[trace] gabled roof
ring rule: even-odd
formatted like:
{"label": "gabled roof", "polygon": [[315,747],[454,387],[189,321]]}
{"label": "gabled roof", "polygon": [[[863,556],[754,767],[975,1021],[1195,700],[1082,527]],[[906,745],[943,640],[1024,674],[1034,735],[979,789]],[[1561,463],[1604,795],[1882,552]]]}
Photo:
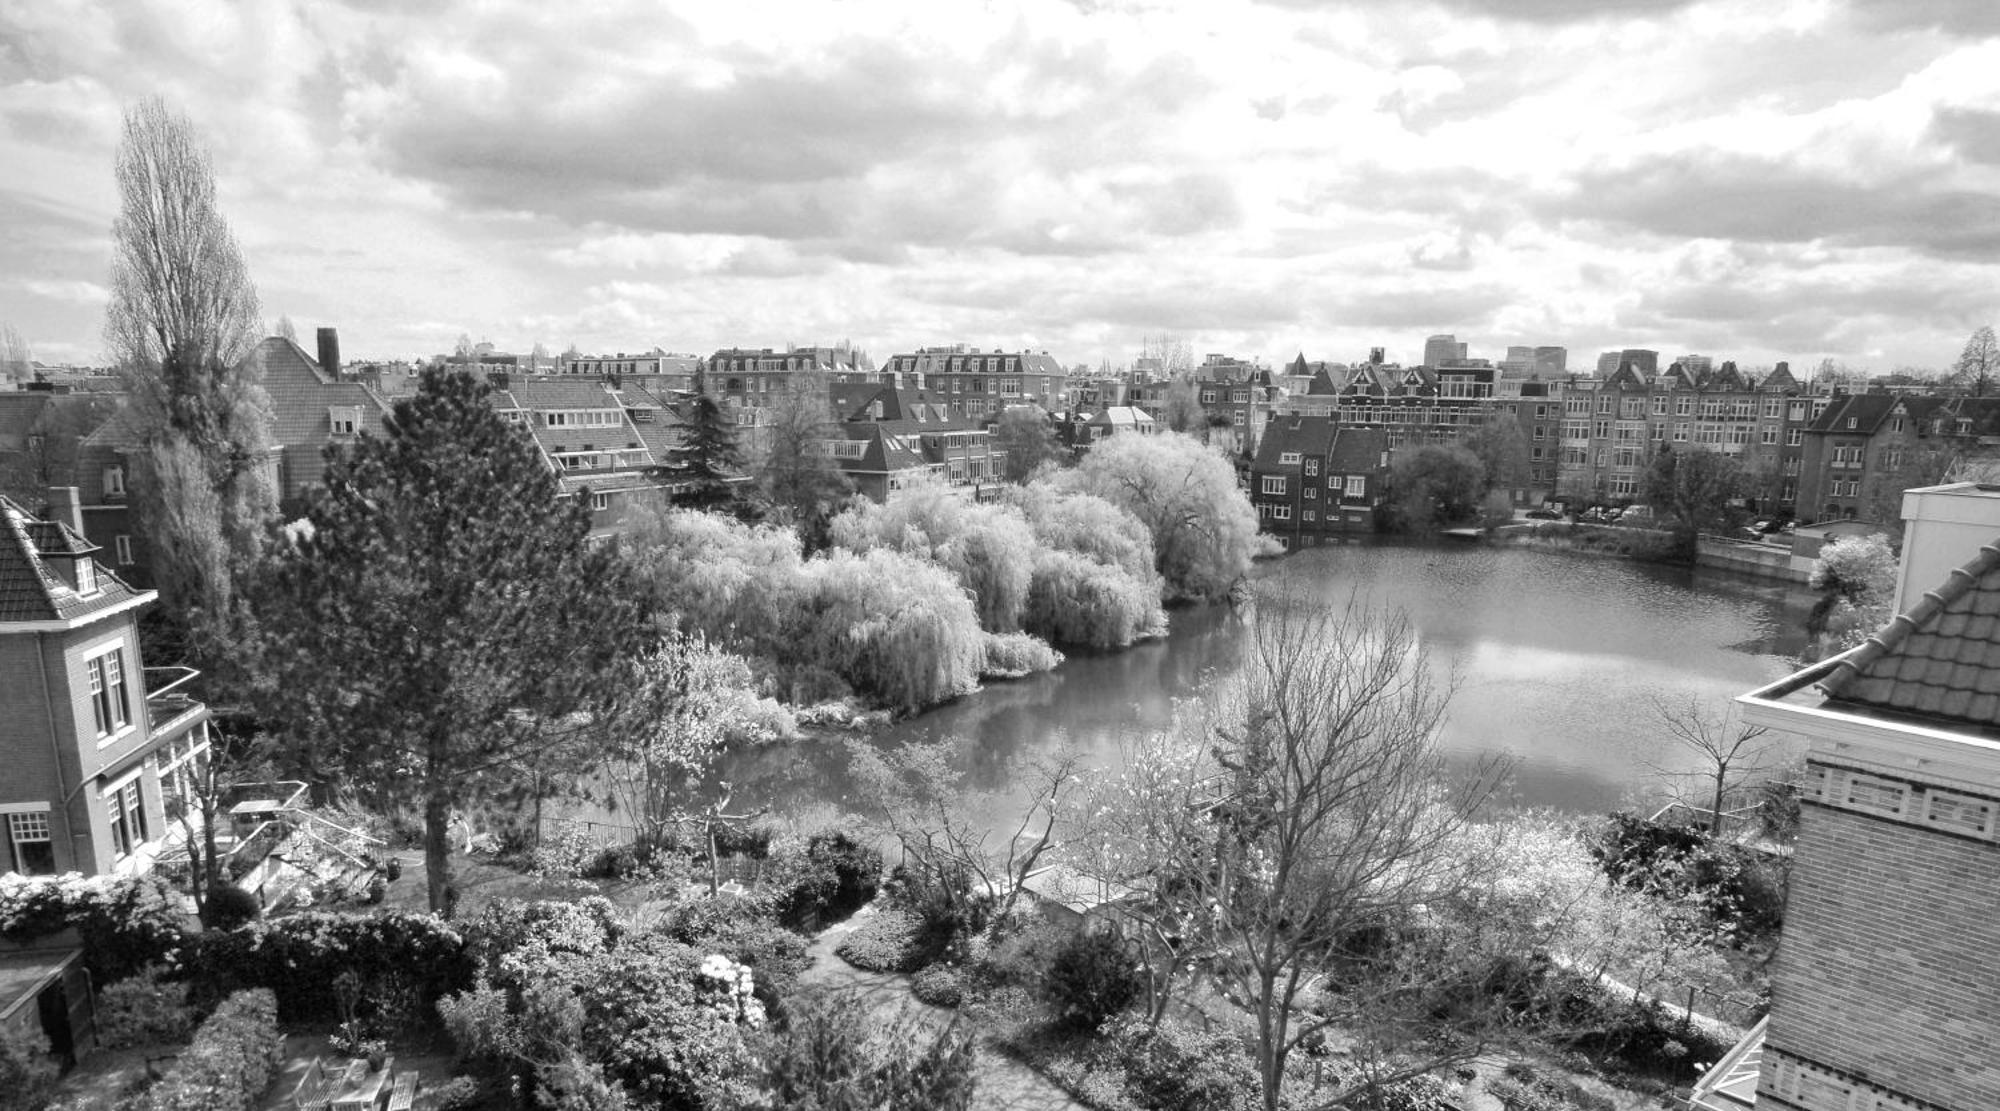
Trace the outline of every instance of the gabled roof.
{"label": "gabled roof", "polygon": [[[1853,432],[1859,434],[1873,434],[1901,399],[1894,395],[1884,394],[1848,394],[1838,396],[1808,428],[1808,432]],[[1848,423],[1850,418],[1856,422],[1851,429]]]}
{"label": "gabled roof", "polygon": [[1381,429],[1346,427],[1339,429],[1328,455],[1328,469],[1335,473],[1351,473],[1375,470],[1381,466],[1383,453],[1389,449],[1387,432]]}
{"label": "gabled roof", "polygon": [[[1646,389],[1646,384],[1632,363],[1626,362],[1604,380],[1603,389],[1619,388],[1636,391]],[[1677,364],[1660,377],[1670,378],[1679,372]]]}
{"label": "gabled roof", "polygon": [[1323,366],[1313,372],[1311,381],[1305,393],[1309,396],[1330,396],[1337,395],[1339,390],[1327,368]]}
{"label": "gabled roof", "polygon": [[85,558],[98,549],[65,525],[36,518],[10,499],[0,495],[0,623],[17,622],[67,621],[150,596],[133,589],[102,565],[95,570],[99,591],[87,597],[78,595],[46,562],[46,558]]}
{"label": "gabled roof", "polygon": [[1131,406],[1108,406],[1085,422],[1090,426],[1107,427],[1136,427],[1156,424],[1155,419],[1142,409]]}
{"label": "gabled roof", "polygon": [[1842,660],[1819,686],[1831,700],[1941,722],[1991,737],[2000,737],[2000,537],[1980,548],[1979,554],[1866,641],[1857,651]]}
{"label": "gabled roof", "polygon": [[1780,362],[1754,387],[1761,392],[1790,392],[1800,389],[1800,385],[1789,369],[1788,363]]}
{"label": "gabled roof", "polygon": [[1254,466],[1261,468],[1281,467],[1280,458],[1284,453],[1298,453],[1305,457],[1324,458],[1333,445],[1337,427],[1332,416],[1278,416],[1267,423],[1259,441]]}

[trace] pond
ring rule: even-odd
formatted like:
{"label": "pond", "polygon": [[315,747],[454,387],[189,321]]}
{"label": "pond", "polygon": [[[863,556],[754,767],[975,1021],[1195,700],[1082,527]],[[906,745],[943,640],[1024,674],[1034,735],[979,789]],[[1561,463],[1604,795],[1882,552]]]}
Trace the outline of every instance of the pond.
{"label": "pond", "polygon": [[[1373,542],[1299,552],[1259,566],[1258,576],[1285,575],[1338,605],[1353,597],[1405,610],[1440,674],[1455,684],[1441,740],[1455,766],[1468,770],[1484,757],[1508,757],[1513,768],[1500,802],[1576,813],[1605,812],[1632,798],[1658,796],[1665,777],[1699,768],[1702,760],[1670,740],[1659,725],[1656,703],[1695,700],[1712,707],[1794,669],[1812,596],[1799,587],[1546,549]],[[1116,654],[1073,656],[1052,673],[1001,683],[878,733],[875,744],[969,737],[968,770],[980,786],[1004,786],[1010,763],[1071,748],[1096,768],[1118,763],[1121,735],[1169,725],[1176,699],[1198,697],[1206,685],[1238,667],[1247,630],[1243,613],[1225,605],[1175,610],[1169,636]],[[848,788],[839,746],[821,743],[764,751],[733,769],[742,793],[792,814],[842,803]]]}

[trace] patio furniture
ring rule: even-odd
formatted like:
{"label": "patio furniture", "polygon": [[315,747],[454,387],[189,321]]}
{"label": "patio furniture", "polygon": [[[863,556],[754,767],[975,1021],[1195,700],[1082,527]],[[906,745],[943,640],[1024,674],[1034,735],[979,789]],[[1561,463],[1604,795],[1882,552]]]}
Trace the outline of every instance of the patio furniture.
{"label": "patio furniture", "polygon": [[407,1069],[395,1078],[393,1090],[387,1105],[387,1111],[411,1111],[418,1091],[418,1077],[415,1072]]}
{"label": "patio furniture", "polygon": [[370,1071],[367,1060],[355,1060],[348,1065],[341,1087],[334,1093],[330,1102],[330,1111],[376,1111],[384,1090],[391,1076],[394,1057],[385,1058],[382,1068]]}
{"label": "patio furniture", "polygon": [[339,1086],[339,1080],[328,1075],[320,1058],[315,1057],[300,1080],[292,1096],[293,1104],[297,1111],[330,1111],[332,1094]]}

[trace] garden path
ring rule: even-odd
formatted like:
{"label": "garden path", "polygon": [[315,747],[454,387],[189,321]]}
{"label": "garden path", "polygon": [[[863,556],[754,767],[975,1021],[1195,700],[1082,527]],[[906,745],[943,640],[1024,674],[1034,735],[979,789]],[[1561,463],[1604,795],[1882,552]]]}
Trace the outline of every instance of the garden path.
{"label": "garden path", "polygon": [[[800,977],[801,982],[856,994],[867,1003],[870,1013],[887,1020],[902,1010],[918,1020],[939,1023],[948,1022],[953,1012],[919,1002],[910,992],[911,975],[867,972],[850,966],[833,951],[875,909],[870,906],[818,935],[806,950],[812,964]],[[982,1038],[975,1064],[977,1083],[972,1111],[1088,1111],[1055,1084]]]}

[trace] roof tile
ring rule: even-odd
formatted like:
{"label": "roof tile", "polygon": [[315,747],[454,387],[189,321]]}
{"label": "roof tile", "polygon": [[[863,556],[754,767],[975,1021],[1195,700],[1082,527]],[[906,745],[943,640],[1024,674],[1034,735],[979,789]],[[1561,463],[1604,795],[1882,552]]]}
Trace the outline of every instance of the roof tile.
{"label": "roof tile", "polygon": [[2000,584],[2000,539],[1996,539],[1971,560],[1838,664],[1821,685],[1830,699],[1891,711],[1947,719],[2000,737],[2000,717],[1993,712],[2000,701]]}

